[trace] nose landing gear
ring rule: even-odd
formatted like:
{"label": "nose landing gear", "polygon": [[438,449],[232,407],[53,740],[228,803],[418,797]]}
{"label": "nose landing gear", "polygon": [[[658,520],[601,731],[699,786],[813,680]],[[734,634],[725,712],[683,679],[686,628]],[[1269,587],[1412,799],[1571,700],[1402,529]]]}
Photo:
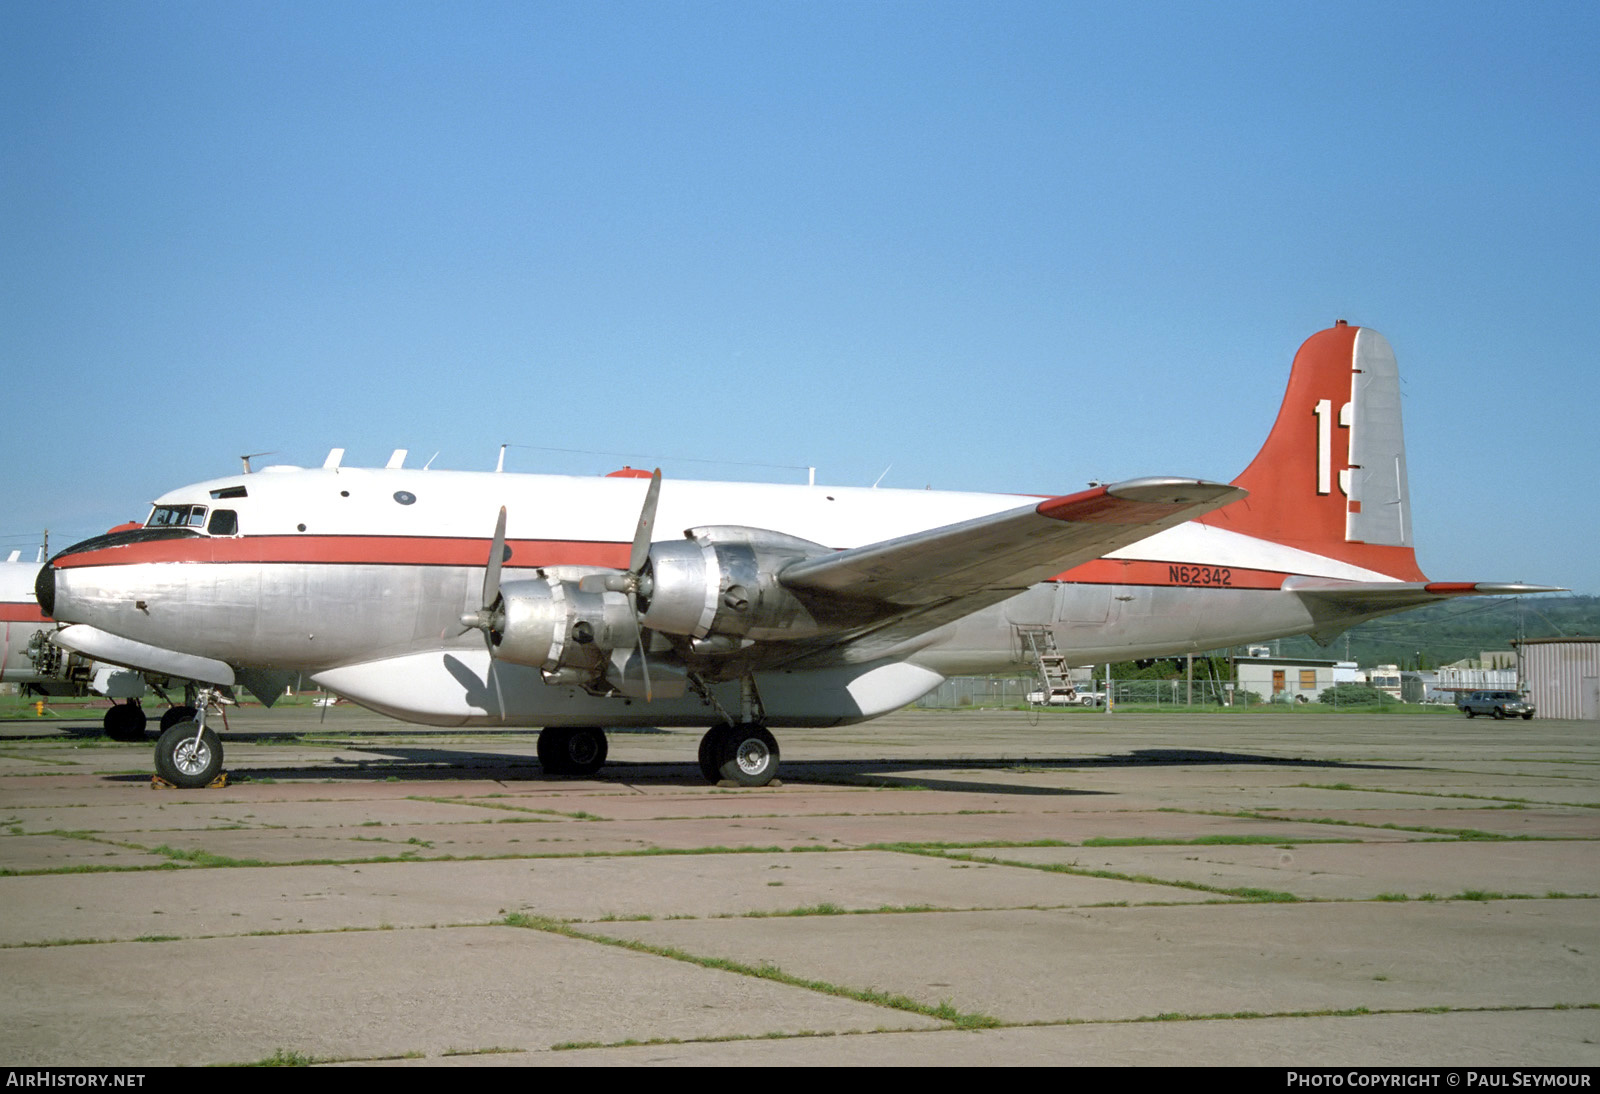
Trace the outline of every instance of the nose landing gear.
{"label": "nose landing gear", "polygon": [[[196,708],[189,708],[190,717],[175,721],[166,727],[157,742],[155,750],[155,765],[157,776],[173,786],[186,789],[203,788],[217,783],[222,777],[223,749],[217,736],[206,724],[208,713],[220,714],[223,697],[215,688],[201,688],[198,694]],[[169,714],[185,708],[174,708]]]}

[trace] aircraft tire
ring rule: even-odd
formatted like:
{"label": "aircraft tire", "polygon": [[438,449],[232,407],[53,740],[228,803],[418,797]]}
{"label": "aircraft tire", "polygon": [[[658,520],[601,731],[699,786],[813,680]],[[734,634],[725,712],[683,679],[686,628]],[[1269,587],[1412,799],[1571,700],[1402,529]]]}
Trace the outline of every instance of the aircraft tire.
{"label": "aircraft tire", "polygon": [[698,747],[698,762],[699,768],[706,782],[715,785],[721,778],[716,757],[721,737],[729,727],[721,725],[711,727],[703,736]]}
{"label": "aircraft tire", "polygon": [[599,771],[604,764],[608,753],[608,743],[604,730],[594,727],[548,727],[541,731],[537,746],[537,752],[541,765],[548,775],[590,776]]}
{"label": "aircraft tire", "polygon": [[546,727],[540,731],[536,747],[537,757],[545,774],[558,774],[559,755],[564,747],[563,730],[556,727]]}
{"label": "aircraft tire", "polygon": [[197,712],[193,706],[174,706],[162,713],[160,720],[160,728],[163,733],[173,725],[181,722],[194,720]]}
{"label": "aircraft tire", "polygon": [[104,733],[112,740],[122,742],[138,742],[144,740],[147,718],[141,707],[134,702],[113,705],[106,713],[103,720]]}
{"label": "aircraft tire", "polygon": [[564,753],[566,773],[578,776],[589,776],[598,772],[604,765],[608,752],[608,741],[604,730],[596,727],[580,727],[568,731]]}
{"label": "aircraft tire", "polygon": [[741,786],[756,787],[768,785],[777,775],[780,762],[779,746],[772,734],[762,725],[755,723],[746,723],[727,728],[720,734],[715,751],[720,779],[729,781]]}
{"label": "aircraft tire", "polygon": [[[197,723],[191,720],[176,723],[161,734],[155,749],[155,765],[157,774],[180,788],[191,789],[202,788],[210,784],[222,770],[223,750],[219,740],[209,728],[199,729]],[[196,743],[197,729],[200,737]]]}

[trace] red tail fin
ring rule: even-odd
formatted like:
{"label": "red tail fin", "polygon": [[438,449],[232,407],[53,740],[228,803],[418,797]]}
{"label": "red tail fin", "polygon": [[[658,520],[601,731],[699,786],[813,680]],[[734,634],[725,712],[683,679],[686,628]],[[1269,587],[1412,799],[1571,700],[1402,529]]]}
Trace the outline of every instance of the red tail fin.
{"label": "red tail fin", "polygon": [[1379,333],[1341,322],[1312,336],[1300,348],[1294,360],[1285,398],[1274,426],[1260,452],[1233,484],[1251,492],[1249,497],[1199,518],[1200,522],[1345,561],[1403,581],[1427,581],[1417,566],[1413,546],[1397,371],[1392,350]]}

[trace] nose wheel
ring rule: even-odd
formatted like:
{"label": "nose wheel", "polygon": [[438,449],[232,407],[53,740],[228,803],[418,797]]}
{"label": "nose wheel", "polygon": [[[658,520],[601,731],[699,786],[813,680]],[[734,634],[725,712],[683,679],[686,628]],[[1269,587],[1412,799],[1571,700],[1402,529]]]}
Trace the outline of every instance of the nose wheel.
{"label": "nose wheel", "polygon": [[157,743],[155,754],[156,773],[162,778],[180,788],[195,789],[208,786],[221,773],[223,752],[220,742],[213,732],[194,721],[177,722],[163,733]]}
{"label": "nose wheel", "polygon": [[221,713],[222,696],[214,689],[201,689],[194,708],[174,708],[166,713],[174,715],[183,710],[184,716],[170,723],[163,719],[163,730],[156,744],[154,760],[157,776],[169,783],[182,789],[197,789],[212,785],[222,773],[223,749],[217,735],[206,725],[208,713]]}
{"label": "nose wheel", "polygon": [[740,786],[757,787],[770,784],[777,777],[780,761],[780,751],[776,738],[762,725],[753,721],[712,727],[702,738],[698,755],[700,770],[709,783],[728,781]]}

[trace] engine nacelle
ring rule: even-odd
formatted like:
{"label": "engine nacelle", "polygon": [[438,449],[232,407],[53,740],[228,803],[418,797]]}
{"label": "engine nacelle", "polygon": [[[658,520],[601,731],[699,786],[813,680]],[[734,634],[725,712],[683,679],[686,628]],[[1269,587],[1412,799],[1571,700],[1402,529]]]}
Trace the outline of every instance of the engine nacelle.
{"label": "engine nacelle", "polygon": [[690,529],[685,540],[652,543],[639,597],[642,622],[650,629],[691,638],[696,652],[721,653],[737,648],[741,639],[755,640],[804,638],[830,629],[817,620],[804,603],[778,581],[778,572],[793,561],[830,553],[829,547],[767,530],[729,526]]}
{"label": "engine nacelle", "polygon": [[90,679],[94,661],[74,651],[62,648],[49,641],[50,632],[38,631],[31,636],[26,647],[26,654],[38,675],[51,681],[65,683],[84,684]]}
{"label": "engine nacelle", "polygon": [[615,592],[583,592],[576,582],[547,579],[510,581],[501,586],[502,605],[491,632],[496,658],[541,669],[548,674],[561,673],[567,681],[598,677],[605,669],[612,650],[635,648],[639,641],[639,628],[624,594]]}

